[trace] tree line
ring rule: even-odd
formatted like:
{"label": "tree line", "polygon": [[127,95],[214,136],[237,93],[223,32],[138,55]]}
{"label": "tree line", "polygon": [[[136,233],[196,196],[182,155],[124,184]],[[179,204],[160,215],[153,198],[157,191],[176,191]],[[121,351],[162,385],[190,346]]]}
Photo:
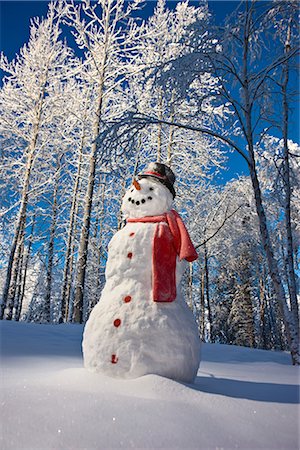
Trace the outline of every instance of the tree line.
{"label": "tree line", "polygon": [[[294,105],[299,39],[296,1],[273,2],[243,1],[221,26],[215,24],[207,2],[192,7],[186,2],[178,2],[173,10],[162,0],[158,0],[153,13],[146,20],[141,17],[141,1],[106,0],[74,2],[70,0],[50,3],[46,18],[32,20],[29,39],[12,62],[1,54],[1,67],[5,74],[0,96],[1,118],[1,271],[3,280],[0,319],[46,322],[84,322],[99,298],[103,284],[108,241],[121,224],[120,205],[123,194],[135,175],[150,161],[161,161],[171,166],[177,176],[177,208],[185,218],[199,252],[199,259],[187,268],[183,284],[187,300],[194,312],[202,340],[273,349],[290,349],[293,363],[298,363],[299,323],[297,294],[298,282],[296,269],[299,255],[299,146],[290,139],[290,111]],[[229,150],[243,158],[250,174],[222,184],[216,182],[219,171],[226,167]],[[71,48],[61,31],[74,41]]]}

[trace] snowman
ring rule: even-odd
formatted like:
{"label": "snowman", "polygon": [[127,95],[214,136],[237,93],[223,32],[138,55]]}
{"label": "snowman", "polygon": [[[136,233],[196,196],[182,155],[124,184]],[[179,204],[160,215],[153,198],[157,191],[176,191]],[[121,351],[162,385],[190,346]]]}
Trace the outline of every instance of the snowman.
{"label": "snowman", "polygon": [[135,378],[148,374],[155,374],[183,382],[192,382],[196,376],[200,361],[200,341],[192,313],[182,297],[179,286],[184,267],[184,261],[195,261],[197,254],[186,229],[179,215],[171,208],[175,193],[174,186],[175,176],[171,169],[163,164],[156,162],[149,165],[146,171],[138,176],[124,196],[121,209],[127,224],[114,235],[108,246],[108,257],[105,274],[106,282],[99,301],[92,311],[85,327],[83,339],[83,348],[84,364],[87,369],[113,377],[126,379]]}

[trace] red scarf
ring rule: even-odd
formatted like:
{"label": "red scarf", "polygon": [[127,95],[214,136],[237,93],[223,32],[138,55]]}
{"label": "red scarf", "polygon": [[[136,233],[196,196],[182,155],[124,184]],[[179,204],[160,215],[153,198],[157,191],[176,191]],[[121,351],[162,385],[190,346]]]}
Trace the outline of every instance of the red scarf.
{"label": "red scarf", "polygon": [[180,260],[184,259],[191,263],[199,257],[192,243],[187,230],[182,220],[179,215],[174,209],[162,215],[127,219],[129,223],[137,222],[146,223],[158,223],[154,234],[152,246],[152,280],[153,300],[156,302],[171,302],[175,300],[176,296],[176,260],[178,255]]}

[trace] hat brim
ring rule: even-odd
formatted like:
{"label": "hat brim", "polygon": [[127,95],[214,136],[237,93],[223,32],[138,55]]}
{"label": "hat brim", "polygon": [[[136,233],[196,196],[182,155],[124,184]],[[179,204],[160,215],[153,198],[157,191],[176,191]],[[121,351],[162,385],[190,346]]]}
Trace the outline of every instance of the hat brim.
{"label": "hat brim", "polygon": [[175,190],[172,184],[166,179],[162,179],[161,177],[151,174],[140,174],[139,176],[138,174],[138,179],[147,178],[152,178],[158,181],[164,185],[171,193],[174,199],[176,195],[176,194]]}

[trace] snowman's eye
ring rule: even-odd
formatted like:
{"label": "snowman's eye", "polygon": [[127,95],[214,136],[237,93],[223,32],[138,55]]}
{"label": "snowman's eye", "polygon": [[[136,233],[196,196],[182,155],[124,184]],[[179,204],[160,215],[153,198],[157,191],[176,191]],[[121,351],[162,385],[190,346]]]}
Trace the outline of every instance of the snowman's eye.
{"label": "snowman's eye", "polygon": [[152,191],[153,191],[153,187],[150,187],[149,190]]}

